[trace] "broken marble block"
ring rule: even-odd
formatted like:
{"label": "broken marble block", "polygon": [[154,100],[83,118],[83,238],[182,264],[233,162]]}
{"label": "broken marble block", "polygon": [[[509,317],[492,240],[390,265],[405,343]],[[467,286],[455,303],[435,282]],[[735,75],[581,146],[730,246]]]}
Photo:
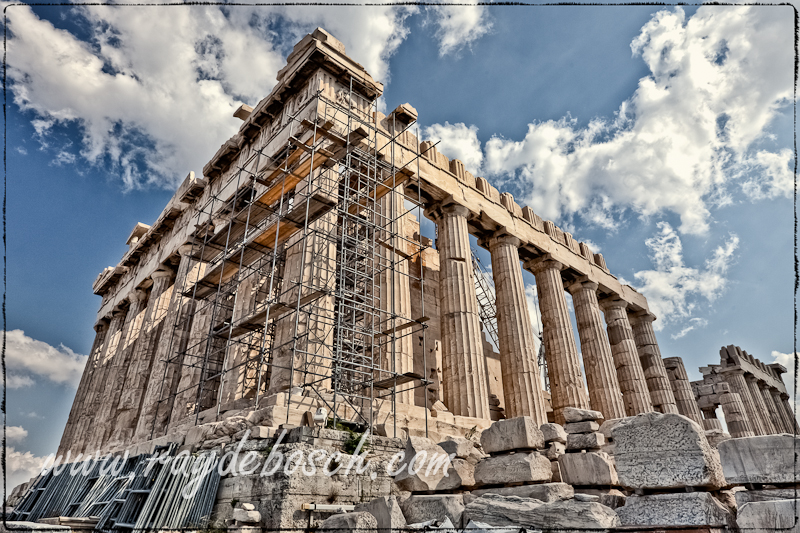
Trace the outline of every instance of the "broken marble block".
{"label": "broken marble block", "polygon": [[564,427],[564,429],[567,434],[579,434],[592,433],[598,431],[600,426],[594,421],[582,421],[584,422],[567,423]]}
{"label": "broken marble block", "polygon": [[457,525],[461,524],[461,519],[464,508],[463,495],[459,494],[413,495],[400,504],[404,516],[408,524],[414,524],[433,520],[438,521],[448,517],[453,524]]}
{"label": "broken marble block", "polygon": [[480,486],[487,485],[500,485],[514,483],[549,482],[552,477],[552,470],[550,461],[545,457],[537,452],[519,452],[513,454],[490,457],[485,458],[479,462],[475,469],[474,475],[475,483]]}
{"label": "broken marble block", "polygon": [[623,526],[704,526],[725,527],[732,523],[733,518],[729,511],[708,492],[693,492],[689,493],[661,494],[640,496],[634,495],[627,497],[624,507],[615,509]]}
{"label": "broken marble block", "polygon": [[584,434],[580,433],[572,433],[568,434],[566,449],[567,451],[590,450],[599,450],[605,443],[604,435],[598,432],[596,433],[588,433]]}
{"label": "broken marble block", "polygon": [[464,487],[471,487],[475,485],[474,472],[475,466],[467,460],[459,458],[455,458],[451,462],[446,476],[442,477],[436,487],[436,491],[446,491],[455,490]]}
{"label": "broken marble block", "polygon": [[570,407],[568,407],[563,409],[562,413],[566,423],[574,423],[588,421],[596,421],[603,420],[603,415],[598,411],[585,409],[581,409]]}
{"label": "broken marble block", "polygon": [[578,453],[564,454],[558,458],[563,483],[575,486],[615,486],[619,484],[617,473],[613,463],[607,454],[600,452],[589,452],[585,453]]}
{"label": "broken marble block", "polygon": [[449,456],[443,449],[428,438],[410,436],[407,440],[406,447],[403,458],[397,468],[403,470],[393,479],[400,489],[413,492],[434,491],[445,476],[450,464]]}
{"label": "broken marble block", "polygon": [[728,483],[749,484],[771,484],[798,483],[795,477],[794,460],[795,446],[800,447],[800,437],[786,434],[768,435],[729,439],[722,442],[717,446],[722,464],[723,472]]}
{"label": "broken marble block", "polygon": [[555,442],[566,444],[567,437],[567,433],[561,425],[552,423],[541,424],[540,429],[546,443]]}
{"label": "broken marble block", "polygon": [[552,442],[548,443],[548,448],[543,452],[542,452],[545,457],[552,461],[557,460],[560,456],[564,454],[566,450],[565,445],[559,442]]}
{"label": "broken marble block", "polygon": [[783,533],[800,533],[800,500],[787,499],[746,503],[738,509],[736,521],[740,531],[748,533],[774,533],[779,531]]}
{"label": "broken marble block", "polygon": [[445,452],[458,458],[467,459],[475,447],[474,443],[471,440],[461,437],[448,436],[445,441],[438,443],[438,446],[445,450]]}
{"label": "broken marble block", "polygon": [[481,446],[486,454],[492,454],[516,450],[540,449],[544,447],[544,437],[535,421],[532,417],[523,416],[494,422],[490,427],[481,433]]}
{"label": "broken marble block", "polygon": [[718,457],[710,447],[699,425],[690,419],[681,415],[650,412],[621,420],[612,430],[615,447],[614,458],[620,485],[635,489],[652,489],[696,487],[719,488],[726,485]]}
{"label": "broken marble block", "polygon": [[492,494],[485,494],[467,504],[464,514],[464,522],[474,521],[500,527],[513,526],[520,528],[545,529],[550,531],[603,530],[619,526],[618,517],[613,510],[598,503],[572,500],[557,501],[546,503],[534,499]]}
{"label": "broken marble block", "polygon": [[575,493],[573,487],[565,483],[556,482],[554,483],[548,483],[524,485],[509,487],[499,487],[473,490],[471,494],[476,497],[486,494],[498,494],[504,496],[515,496],[534,499],[544,502],[548,502],[572,499]]}
{"label": "broken marble block", "polygon": [[373,499],[368,503],[355,505],[355,512],[367,512],[374,516],[377,522],[378,533],[389,533],[394,530],[401,530],[406,527],[406,521],[399,504],[395,495],[391,495]]}
{"label": "broken marble block", "polygon": [[320,525],[318,531],[321,533],[339,533],[342,531],[350,531],[354,533],[374,533],[377,528],[377,521],[375,517],[368,512],[349,512],[347,513],[335,514],[323,521]]}

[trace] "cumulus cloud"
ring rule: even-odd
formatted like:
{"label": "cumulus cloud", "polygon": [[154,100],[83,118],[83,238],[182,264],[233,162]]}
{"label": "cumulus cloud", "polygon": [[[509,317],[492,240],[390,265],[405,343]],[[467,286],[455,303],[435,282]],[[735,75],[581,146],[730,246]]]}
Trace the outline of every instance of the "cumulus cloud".
{"label": "cumulus cloud", "polygon": [[19,426],[6,426],[6,437],[8,442],[21,442],[27,437],[28,433],[23,427]]}
{"label": "cumulus cloud", "polygon": [[439,52],[440,56],[457,53],[465,47],[469,47],[475,42],[492,30],[492,24],[487,6],[478,5],[477,0],[468,0],[458,5],[437,5],[427,7],[432,15],[437,28],[435,36],[439,43]]}
{"label": "cumulus cloud", "polygon": [[795,363],[795,358],[800,356],[800,354],[783,353],[778,351],[772,351],[771,353],[774,363],[778,363],[786,367],[787,372],[781,376],[786,386],[787,393],[789,394],[791,404],[794,405],[796,415],[799,412],[797,399],[794,395]]}
{"label": "cumulus cloud", "polygon": [[423,133],[425,138],[437,142],[436,149],[450,159],[460,159],[467,170],[476,175],[480,173],[482,165],[483,157],[477,135],[478,128],[473,125],[467,126],[463,123],[451,124],[447,122],[443,125],[437,124],[424,128]]}
{"label": "cumulus cloud", "polygon": [[25,335],[22,330],[12,330],[7,332],[6,358],[7,372],[6,384],[10,388],[18,388],[33,385],[37,378],[44,378],[52,382],[77,388],[88,356],[77,354],[63,344],[55,347]]}
{"label": "cumulus cloud", "polygon": [[[414,7],[308,6],[302,9],[274,6],[159,8],[128,8],[109,6],[76,6],[65,14],[87,33],[87,41],[38,17],[27,5],[9,7],[8,77],[15,104],[32,115],[32,123],[44,148],[54,147],[56,164],[86,162],[103,167],[121,178],[128,189],[149,185],[174,186],[191,170],[199,171],[221,144],[237,131],[240,122],[231,115],[242,102],[254,105],[274,87],[276,75],[292,45],[317,25],[325,28],[344,42],[350,55],[365,66],[378,80],[388,81],[388,59],[407,35],[405,18],[418,10]],[[53,144],[58,127],[78,125],[82,135],[78,157]]]}
{"label": "cumulus cloud", "polygon": [[522,200],[545,218],[557,219],[579,213],[587,222],[611,229],[626,210],[645,217],[669,211],[681,216],[680,232],[699,234],[707,231],[712,207],[731,202],[731,192],[741,187],[750,198],[788,196],[794,179],[787,166],[792,154],[788,149],[775,153],[755,147],[767,137],[767,129],[777,113],[788,107],[792,93],[792,26],[780,10],[728,6],[724,8],[702,6],[688,21],[681,7],[656,13],[630,45],[634,54],[643,58],[651,74],[641,79],[632,97],[622,103],[613,119],[595,118],[582,128],[573,117],[531,123],[521,141],[494,137],[485,144],[484,170],[502,180],[522,183]]}
{"label": "cumulus cloud", "polygon": [[731,234],[726,241],[714,250],[702,269],[686,266],[683,256],[683,247],[678,233],[667,222],[658,222],[658,234],[644,242],[650,251],[650,256],[655,269],[636,272],[633,276],[640,282],[636,289],[646,296],[650,309],[659,319],[654,324],[655,330],[662,330],[665,325],[673,323],[686,323],[685,330],[678,333],[676,338],[683,336],[696,327],[705,326],[705,321],[692,316],[701,301],[712,302],[721,295],[727,285],[728,281],[725,275],[735,258],[735,252],[738,247],[739,239],[737,235]]}
{"label": "cumulus cloud", "polygon": [[10,494],[11,489],[22,483],[29,481],[31,478],[38,475],[47,458],[36,456],[30,452],[21,452],[12,447],[6,447],[6,461],[4,473],[6,477],[6,483]]}

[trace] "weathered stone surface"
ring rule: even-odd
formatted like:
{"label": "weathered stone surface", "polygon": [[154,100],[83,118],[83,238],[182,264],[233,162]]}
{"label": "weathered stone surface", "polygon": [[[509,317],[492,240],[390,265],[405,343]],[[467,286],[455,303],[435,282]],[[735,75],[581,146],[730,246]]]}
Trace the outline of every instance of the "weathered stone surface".
{"label": "weathered stone surface", "polygon": [[556,461],[551,461],[551,472],[552,476],[551,481],[554,482],[562,482],[561,474],[560,469],[559,463],[556,459]]}
{"label": "weathered stone surface", "polygon": [[376,520],[379,533],[385,533],[392,530],[403,529],[406,525],[406,521],[396,496],[391,495],[374,499],[365,504],[359,504],[355,506],[355,512],[369,512]]}
{"label": "weathered stone surface", "polygon": [[565,445],[559,442],[549,442],[548,448],[543,452],[543,455],[552,461],[557,460],[560,456],[564,454],[566,449]]}
{"label": "weathered stone surface", "polygon": [[574,433],[568,434],[566,449],[569,450],[593,450],[598,449],[605,444],[605,439],[603,435],[599,433],[587,433],[589,434]]}
{"label": "weathered stone surface", "polygon": [[501,487],[485,489],[478,489],[471,492],[472,496],[479,497],[485,494],[496,494],[504,496],[514,496],[539,500],[543,502],[548,502],[571,499],[575,494],[572,486],[565,483],[557,482],[553,483],[548,483],[529,485],[525,485],[510,487]]}
{"label": "weathered stone surface", "polygon": [[590,452],[588,453],[574,453],[562,455],[559,459],[562,481],[574,486],[603,486],[618,485],[619,481],[615,467],[611,460],[604,452]]}
{"label": "weathered stone surface", "polygon": [[794,446],[800,446],[800,437],[784,434],[782,435],[766,435],[753,437],[730,439],[719,444],[718,448],[725,478],[730,483],[738,483],[742,484],[753,483],[794,483],[798,481],[794,477]]}
{"label": "weathered stone surface", "polygon": [[532,499],[513,496],[503,496],[492,494],[486,494],[471,502],[465,509],[464,520],[486,523],[495,526],[510,526],[554,530],[577,530],[586,529],[601,530],[616,527],[619,523],[616,513],[611,509],[598,503],[587,503],[570,500],[547,503]]}
{"label": "weathered stone surface", "polygon": [[552,474],[550,462],[547,458],[536,452],[529,453],[519,453],[485,458],[479,462],[475,469],[474,476],[477,485],[494,485],[524,482],[551,482]]}
{"label": "weathered stone surface", "polygon": [[519,528],[512,527],[508,528],[501,528],[495,527],[485,523],[479,522],[471,521],[465,526],[465,531],[469,531],[471,533],[519,533]]}
{"label": "weathered stone surface", "polygon": [[540,425],[540,431],[542,432],[545,442],[553,442],[566,443],[567,434],[562,425],[552,423],[548,423]]}
{"label": "weathered stone surface", "polygon": [[594,421],[584,421],[582,422],[568,423],[564,426],[564,430],[569,434],[579,434],[590,433],[598,431],[600,426]]}
{"label": "weathered stone surface", "polygon": [[8,521],[6,522],[0,522],[0,531],[1,533],[16,531],[59,531],[68,532],[72,530],[69,526],[54,525],[25,521]]}
{"label": "weathered stone surface", "polygon": [[581,493],[575,493],[574,499],[579,502],[599,502],[600,498],[598,495],[593,495]]}
{"label": "weathered stone surface", "polygon": [[563,412],[564,418],[566,423],[574,423],[586,421],[594,421],[603,420],[603,414],[597,411],[586,409],[581,409],[570,407],[566,407]]}
{"label": "weathered stone surface", "polygon": [[242,523],[253,524],[260,522],[261,518],[260,512],[253,510],[247,510],[242,508],[238,508],[233,510],[232,519]]}
{"label": "weathered stone surface", "polygon": [[413,495],[405,501],[401,503],[401,508],[407,523],[412,524],[434,520],[441,520],[447,517],[456,526],[461,524],[461,519],[464,508],[463,497],[460,493],[450,495]]}
{"label": "weathered stone surface", "polygon": [[[737,490],[734,494],[734,496],[737,507],[742,507],[745,503],[777,500],[794,499],[796,494],[794,487],[786,489],[747,490]],[[741,487],[735,487],[739,489],[744,489]]]}
{"label": "weathered stone surface", "polygon": [[518,417],[494,422],[489,429],[483,431],[481,435],[481,446],[485,453],[492,454],[515,450],[540,449],[544,447],[544,437],[533,417]]}
{"label": "weathered stone surface", "polygon": [[641,496],[629,496],[626,500],[625,506],[616,510],[622,525],[657,526],[669,525],[674,526],[727,526],[732,520],[732,516],[723,505],[706,492],[664,494]]}
{"label": "weathered stone surface", "polygon": [[720,429],[716,429],[705,430],[704,434],[707,441],[711,447],[717,448],[720,443],[731,438],[731,435],[727,433]]}
{"label": "weathered stone surface", "polygon": [[441,520],[433,520],[407,525],[405,529],[412,530],[439,530],[450,531],[454,529],[452,521],[446,517]]}
{"label": "weathered stone surface", "polygon": [[246,511],[254,511],[256,510],[255,505],[254,505],[251,503],[242,503],[241,506],[242,509]]}
{"label": "weathered stone surface", "polygon": [[462,487],[471,487],[475,485],[474,472],[475,466],[464,459],[456,458],[452,460],[450,467],[447,472],[447,476],[442,477],[436,487],[436,491],[448,491],[458,489]]}
{"label": "weathered stone surface", "polygon": [[404,459],[399,463],[398,468],[406,467],[395,477],[395,482],[401,490],[406,490],[414,492],[436,490],[437,486],[445,475],[445,471],[449,460],[445,451],[431,440],[424,437],[416,437],[410,436],[407,440]]}
{"label": "weathered stone surface", "polygon": [[621,418],[619,419],[613,419],[605,420],[600,426],[598,431],[603,434],[607,442],[613,442],[612,429],[621,421],[625,418]]}
{"label": "weathered stone surface", "polygon": [[464,459],[468,458],[475,447],[474,443],[466,438],[460,437],[448,436],[445,441],[439,443],[438,445],[450,455],[455,454],[455,457]]}
{"label": "weathered stone surface", "polygon": [[377,529],[377,520],[373,515],[367,512],[347,512],[349,513],[336,514],[328,518],[321,523],[318,531],[321,533],[339,533],[342,531],[352,531],[358,533],[374,533]]}
{"label": "weathered stone surface", "polygon": [[726,485],[719,460],[708,444],[701,429],[696,423],[684,416],[675,414],[664,414],[652,412],[626,418],[612,429],[612,433],[615,444],[615,463],[621,486],[633,488],[670,488],[701,487],[718,488]]}
{"label": "weathered stone surface", "polygon": [[739,510],[736,522],[741,531],[749,533],[774,533],[778,531],[785,533],[800,533],[800,501],[788,499],[745,503]]}

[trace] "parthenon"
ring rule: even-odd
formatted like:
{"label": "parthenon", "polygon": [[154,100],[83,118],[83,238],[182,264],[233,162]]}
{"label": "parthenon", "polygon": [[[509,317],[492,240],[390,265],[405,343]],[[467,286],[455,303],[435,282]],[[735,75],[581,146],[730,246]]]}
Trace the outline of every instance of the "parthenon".
{"label": "parthenon", "polygon": [[[782,454],[799,429],[777,363],[765,364],[734,345],[721,348],[719,364],[700,368],[704,380],[691,382],[681,357],[662,358],[646,297],[614,276],[602,255],[465,168],[461,161],[443,156],[434,141],[419,139],[416,108],[405,102],[386,115],[377,108],[384,87],[345,53],[344,44],[319,27],[296,44],[269,95],[253,107],[242,104],[233,115],[242,122],[237,133],[223,144],[198,175],[191,171],[153,224],[137,223],[126,241],[129,248],[117,265],[102,270],[92,288],[102,298],[92,348],[57,453],[146,456],[160,450],[216,453],[249,435],[265,456],[280,444],[279,431],[290,430],[291,446],[342,444],[342,428],[373,434],[375,453],[452,450],[456,481],[410,473],[391,477],[362,477],[345,499],[352,511],[368,484],[384,505],[402,491],[408,501],[460,501],[459,516],[489,521],[498,506],[570,500],[577,522],[558,524],[571,530],[637,525],[671,497],[703,511],[689,524],[686,513],[648,525],[728,526],[741,491],[725,500],[722,467],[777,441]],[[303,492],[295,485],[247,485],[216,478],[205,497],[234,524],[285,528],[312,527],[312,511],[334,512],[338,491],[327,480]],[[48,473],[32,484],[14,518],[51,517],[48,512],[100,517],[96,528],[141,531],[160,523],[144,497],[156,488],[129,490],[106,502],[45,507],[33,492],[56,492]],[[541,321],[541,350],[537,348],[522,271],[534,275]],[[780,467],[757,482],[741,476],[748,492],[789,487]],[[490,252],[493,294],[474,259],[472,242]],[[638,449],[667,427],[683,436],[650,451]],[[409,503],[401,520],[429,519]],[[435,239],[422,235],[423,216],[435,224]],[[328,520],[373,520],[349,511]],[[561,511],[550,510],[545,521],[560,520]],[[183,517],[173,528],[196,524]],[[257,503],[233,509],[244,498]]]}

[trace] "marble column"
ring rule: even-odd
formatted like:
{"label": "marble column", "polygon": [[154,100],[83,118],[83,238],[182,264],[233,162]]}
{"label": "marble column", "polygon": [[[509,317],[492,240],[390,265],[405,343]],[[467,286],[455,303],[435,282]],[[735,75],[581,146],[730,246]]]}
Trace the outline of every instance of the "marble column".
{"label": "marble column", "polygon": [[634,416],[642,413],[654,411],[643,370],[637,351],[631,326],[629,322],[626,302],[618,299],[605,299],[602,303],[610,346],[623,399],[626,416]]}
{"label": "marble column", "polygon": [[125,446],[132,443],[151,371],[154,363],[153,359],[171,299],[173,272],[160,269],[151,275],[153,284],[142,324],[141,332],[128,368],[114,423],[114,429],[107,447]]}
{"label": "marble column", "polygon": [[626,417],[625,407],[616,372],[615,365],[609,342],[603,327],[603,321],[596,294],[598,284],[590,281],[578,281],[567,288],[572,295],[586,378],[591,409],[602,412],[606,420]]}
{"label": "marble column", "polygon": [[[223,340],[227,343],[225,370],[221,378],[220,404],[224,405],[244,397],[247,377],[248,361],[259,353],[258,349],[254,350],[250,342],[253,333],[249,332],[241,336],[240,342],[235,338],[228,339],[226,334]],[[255,305],[256,274],[251,273],[248,277],[240,281],[237,288],[232,314],[230,321],[235,325],[248,316],[254,311]]]}
{"label": "marble column", "polygon": [[471,256],[467,218],[469,211],[465,206],[449,205],[442,208],[436,219],[438,230],[437,246],[440,259],[439,288],[440,292],[440,325],[442,341],[443,387],[445,405],[455,415],[485,419],[490,420],[489,394],[483,343]]}
{"label": "marble column", "polygon": [[734,438],[749,437],[754,436],[745,408],[740,396],[736,393],[724,393],[719,396],[729,434]]}
{"label": "marble column", "polygon": [[784,431],[788,433],[794,433],[794,428],[789,414],[784,407],[780,391],[775,388],[771,388],[770,391],[776,410],[781,418]]}
{"label": "marble column", "polygon": [[679,413],[693,420],[702,426],[702,422],[703,418],[698,405],[682,360],[680,357],[663,358],[663,360],[673,391]]}
{"label": "marble column", "polygon": [[84,413],[80,420],[74,441],[74,453],[95,453],[97,449],[90,449],[90,440],[96,439],[95,435],[102,434],[105,428],[97,423],[96,416],[101,406],[107,385],[106,376],[111,367],[112,360],[118,348],[123,332],[123,328],[127,314],[128,301],[123,301],[120,307],[112,312],[112,316],[104,342],[86,398]]}
{"label": "marble column", "polygon": [[720,421],[716,416],[716,408],[703,408],[701,410],[704,417],[702,426],[704,430],[712,430],[717,429],[722,430],[722,425]]}
{"label": "marble column", "polygon": [[745,378],[758,415],[766,435],[777,433],[777,429],[773,425],[771,417],[766,405],[758,383],[759,380],[752,374],[745,374]]}
{"label": "marble column", "polygon": [[790,405],[789,398],[789,394],[781,394],[781,403],[783,407],[784,411],[791,425],[792,429],[791,433],[796,434],[800,433],[800,426],[797,421],[795,414],[792,409]]}
{"label": "marble column", "polygon": [[[386,246],[380,246],[379,284],[380,288],[381,331],[392,331],[407,324],[412,320],[411,311],[411,294],[409,272],[409,261],[394,250],[405,253],[408,243],[404,238],[406,234],[406,210],[404,204],[404,187],[400,185],[382,198],[379,202],[379,211],[382,215],[381,224],[386,230],[381,237]],[[414,371],[414,339],[410,328],[401,330],[382,338],[381,347],[380,367],[384,372],[375,375],[378,380],[390,377],[391,373],[402,374]],[[394,398],[397,403],[414,404],[414,395],[413,384],[404,384],[397,388],[406,390],[396,393]]]}
{"label": "marble column", "polygon": [[583,380],[579,359],[561,277],[562,264],[545,256],[529,262],[524,266],[534,273],[542,318],[543,335],[550,387],[552,406],[556,423],[564,424],[563,410],[567,407],[589,409],[589,403]]}
{"label": "marble column", "polygon": [[[198,399],[199,387],[204,371],[207,350],[211,348],[209,344],[214,339],[211,335],[213,308],[208,302],[201,301],[196,303],[182,366],[180,370],[180,377],[175,393],[175,398],[170,416],[169,427],[171,429],[184,424],[186,418],[209,406],[202,403],[203,399]],[[194,424],[193,419],[189,425]]]}
{"label": "marble column", "polygon": [[96,334],[78,389],[69,414],[68,420],[57,451],[57,456],[65,457],[66,451],[72,451],[74,433],[77,425],[81,417],[85,415],[85,404],[89,386],[92,380],[104,342],[110,320],[107,318],[102,318],[96,323],[94,327]]}
{"label": "marble column", "polygon": [[[145,390],[141,411],[134,435],[134,442],[148,441],[164,433],[169,414],[169,407],[167,403],[175,376],[181,371],[178,363],[173,360],[185,347],[194,302],[191,297],[186,297],[181,293],[197,279],[196,262],[191,256],[192,245],[182,245],[178,250],[180,258],[162,330],[157,343],[149,378]],[[193,270],[195,274],[187,284],[187,279]]]}
{"label": "marble column", "polygon": [[501,234],[488,241],[491,257],[492,270],[496,295],[497,323],[501,370],[506,418],[512,418],[522,416],[532,417],[538,426],[547,422],[546,407],[534,343],[534,338],[523,281],[518,249],[520,242],[518,238]]}
{"label": "marble column", "polygon": [[761,394],[772,425],[776,433],[783,433],[785,430],[782,416],[774,402],[769,390],[770,388],[767,383],[763,381],[758,382],[759,391]]}
{"label": "marble column", "polygon": [[738,394],[743,402],[746,414],[752,430],[755,435],[763,435],[767,434],[764,428],[755,404],[746,381],[742,369],[736,369],[722,370],[723,377],[730,386],[731,391]]}
{"label": "marble column", "polygon": [[656,317],[650,313],[638,313],[633,315],[631,323],[637,348],[653,405],[656,411],[664,413],[678,413],[673,392],[667,376],[655,335],[652,324]]}

